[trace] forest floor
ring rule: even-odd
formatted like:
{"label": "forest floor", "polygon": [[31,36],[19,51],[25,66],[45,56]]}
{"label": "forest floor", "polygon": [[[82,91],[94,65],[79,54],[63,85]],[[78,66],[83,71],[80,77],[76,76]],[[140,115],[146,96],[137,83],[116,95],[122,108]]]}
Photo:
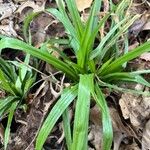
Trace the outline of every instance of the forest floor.
{"label": "forest floor", "polygon": [[[106,98],[111,116],[112,119],[114,136],[112,150],[146,150],[150,149],[150,97],[136,94],[113,91],[106,94]],[[42,122],[53,104],[59,96],[61,92],[61,88],[55,87],[47,77],[58,72],[49,65],[41,61],[41,66],[39,66],[37,81],[39,83],[29,92],[27,100],[28,109],[25,111],[18,109],[15,113],[11,128],[11,134],[7,150],[34,150],[34,145],[38,130],[41,126]],[[0,34],[9,36],[24,40],[24,36],[22,30],[23,22],[26,16],[31,12],[42,12],[30,22],[30,28],[33,45],[38,48],[47,38],[60,38],[65,37],[65,31],[61,23],[54,18],[49,14],[44,12],[45,8],[52,7],[56,7],[55,1],[51,0],[10,0],[0,0]],[[133,49],[146,41],[150,40],[150,0],[135,0],[132,4],[130,11],[131,14],[139,14],[142,16],[128,29],[129,51]],[[102,132],[102,126],[100,122],[100,112],[96,105],[91,106],[90,115],[90,122],[88,140],[89,150],[100,150],[99,145],[101,144]],[[44,150],[60,150],[66,149],[62,124],[62,120],[60,119],[55,126],[52,133],[49,136],[44,146]],[[134,69],[150,69],[150,53],[144,53],[139,57],[129,62],[127,67]],[[89,9],[93,0],[76,0],[78,8],[84,21],[88,15]],[[23,53],[14,51],[7,50],[2,53],[0,57],[10,60],[21,60],[23,56]],[[4,136],[4,131],[7,121],[7,117],[0,121],[0,149],[3,149],[2,144]],[[135,90],[150,91],[150,89],[139,84],[125,84],[124,87],[131,87]],[[109,11],[109,0],[103,0],[104,11]],[[63,79],[58,79],[58,83],[62,88],[64,84],[70,84],[68,83],[64,83]],[[0,91],[0,98],[5,97],[5,91]],[[145,74],[145,78],[150,82],[150,76]],[[119,0],[112,1],[117,4]],[[73,110],[70,112],[73,117]]]}

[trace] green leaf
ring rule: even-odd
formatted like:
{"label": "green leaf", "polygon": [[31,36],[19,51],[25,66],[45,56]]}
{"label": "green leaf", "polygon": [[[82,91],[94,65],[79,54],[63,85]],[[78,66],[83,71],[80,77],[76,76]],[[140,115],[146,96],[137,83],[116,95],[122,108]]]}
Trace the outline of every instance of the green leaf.
{"label": "green leaf", "polygon": [[102,145],[103,150],[110,150],[111,148],[113,137],[113,131],[112,127],[111,118],[110,116],[108,107],[104,96],[101,90],[98,85],[97,83],[95,86],[95,93],[93,93],[93,96],[96,102],[99,107],[101,112],[102,112],[102,116],[103,132],[103,147]]}
{"label": "green leaf", "polygon": [[17,77],[16,74],[14,67],[14,66],[11,65],[5,60],[0,57],[0,67],[3,72],[4,73],[6,73],[4,74],[8,77],[7,80],[8,78],[11,82],[15,83]]}
{"label": "green leaf", "polygon": [[65,89],[62,94],[61,97],[54,106],[47,117],[42,126],[39,132],[36,142],[36,148],[34,149],[38,150],[41,150],[43,145],[46,140],[48,136],[52,130],[55,124],[60,117],[63,113],[65,110],[76,97],[77,95],[77,85],[75,86],[74,87]]}
{"label": "green leaf", "polygon": [[23,89],[23,93],[26,94],[27,94],[27,93],[30,89],[34,82],[35,82],[36,76],[32,76],[34,77],[31,77],[24,81],[25,84]]}
{"label": "green leaf", "polygon": [[74,52],[76,53],[79,48],[79,38],[75,29],[68,17],[67,15],[64,15],[56,9],[52,8],[46,10],[53,15],[61,22],[62,22],[65,28],[66,32],[67,32],[70,39],[71,43],[70,43],[73,48]]}
{"label": "green leaf", "polygon": [[26,18],[24,19],[23,26],[23,32],[25,39],[27,43],[31,43],[29,41],[28,35],[29,36],[28,32],[29,28],[29,26],[31,22],[33,19],[34,18],[42,12],[35,12],[37,13],[32,13],[28,14]]}
{"label": "green leaf", "polygon": [[69,36],[71,41],[72,41],[71,44],[75,52],[78,50],[79,46],[79,42],[80,38],[78,33],[76,29],[75,31],[75,28],[70,18],[70,15],[68,18],[68,12],[66,12],[65,4],[64,0],[56,0],[57,5],[59,9],[59,11],[56,11],[58,10],[51,8],[53,9],[48,9],[53,11],[48,11],[50,12],[60,21],[62,22]]}
{"label": "green leaf", "polygon": [[18,104],[18,102],[14,102],[11,106],[10,108],[10,112],[9,112],[7,125],[5,130],[4,141],[4,149],[6,150],[7,148],[7,147],[9,140],[10,131],[11,123],[13,118],[14,112]]}
{"label": "green leaf", "polygon": [[97,26],[98,22],[98,17],[97,15],[100,9],[101,3],[101,1],[99,0],[95,0],[92,8],[90,13],[90,17],[89,17],[87,22],[86,23],[85,28],[83,34],[81,38],[80,46],[77,54],[77,61],[78,65],[82,68],[86,68],[84,69],[86,70],[89,59],[89,54],[92,49],[92,47],[93,47],[96,34],[93,34],[93,33]]}
{"label": "green leaf", "polygon": [[111,58],[107,61],[98,69],[97,73],[98,75],[102,73],[108,66],[113,60],[114,58],[113,57]]}
{"label": "green leaf", "polygon": [[141,55],[142,53],[150,51],[150,41],[149,41],[147,42],[146,42],[140,46],[131,51],[124,55],[120,57],[114,61],[109,65],[108,66],[101,74],[102,76],[105,75],[106,75],[115,71],[123,65],[124,63],[129,61]]}
{"label": "green leaf", "polygon": [[9,80],[7,80],[7,77],[1,69],[0,70],[0,89],[2,89],[8,92],[9,92],[14,95],[16,94],[13,90],[11,86],[11,84]]}
{"label": "green leaf", "polygon": [[104,46],[106,43],[116,31],[119,27],[127,21],[127,19],[130,19],[128,18],[124,18],[124,19],[114,26],[106,35],[101,41],[100,43],[95,50],[92,51],[91,55],[91,59],[92,59],[98,56],[102,55],[102,51]]}
{"label": "green leaf", "polygon": [[101,60],[104,58],[104,57],[106,53],[110,48],[111,47],[116,43],[119,38],[120,37],[126,33],[128,29],[135,21],[136,20],[140,17],[140,15],[136,15],[132,18],[127,18],[127,22],[126,23],[121,26],[123,27],[120,27],[119,31],[115,34],[114,35],[105,46],[102,51],[103,51],[101,54],[101,58],[100,56]]}
{"label": "green leaf", "polygon": [[24,79],[27,73],[28,69],[27,65],[29,65],[30,58],[30,54],[27,54],[24,61],[24,64],[18,63],[19,65],[19,75],[15,83],[15,87],[19,89],[21,89],[22,83],[22,82]]}
{"label": "green leaf", "polygon": [[128,72],[130,73],[126,72],[115,72],[117,73],[112,73],[105,76],[101,77],[103,81],[109,83],[107,82],[121,81],[134,82],[145,85],[146,86],[150,87],[150,83],[147,82],[143,77],[139,75],[134,73],[134,74],[131,72],[132,73]]}
{"label": "green leaf", "polygon": [[139,70],[131,72],[130,73],[130,74],[135,75],[146,74],[150,73],[150,72],[149,68],[148,70]]}
{"label": "green leaf", "polygon": [[11,38],[2,38],[0,41],[0,47],[1,49],[8,48],[16,49],[21,50],[30,54],[33,55],[33,56],[45,61],[50,64],[57,68],[57,69],[62,71],[67,74],[67,75],[73,79],[77,79],[78,76],[76,74],[72,68],[67,65],[67,64],[51,55],[49,53],[42,51],[41,51],[38,49],[23,42],[19,40]]}
{"label": "green leaf", "polygon": [[90,104],[91,94],[90,94],[92,90],[93,86],[93,74],[88,74],[90,75],[80,75],[80,78],[78,92],[78,97],[76,103],[75,118],[74,122],[73,135],[73,141],[72,145],[71,150],[86,150],[87,148],[88,136],[88,132],[89,116]]}
{"label": "green leaf", "polygon": [[6,115],[10,107],[15,100],[17,100],[17,98],[12,96],[9,96],[3,99],[0,99],[0,118],[3,117],[3,114],[6,113]]}
{"label": "green leaf", "polygon": [[75,27],[75,29],[78,35],[79,39],[82,37],[84,27],[83,29],[83,25],[78,11],[77,8],[75,1],[76,0],[65,0],[69,11],[70,13],[70,17]]}
{"label": "green leaf", "polygon": [[0,109],[1,111],[4,107],[9,106],[10,103],[13,103],[16,98],[17,97],[11,96],[9,96],[3,99],[0,99]]}
{"label": "green leaf", "polygon": [[144,91],[144,92],[140,90],[127,89],[125,88],[119,87],[116,85],[107,83],[100,80],[98,80],[99,85],[102,87],[106,87],[110,88],[111,91],[112,89],[115,90],[122,92],[130,93],[140,95],[146,96],[150,96],[150,92]]}
{"label": "green leaf", "polygon": [[68,108],[64,111],[63,116],[63,125],[65,137],[67,145],[68,150],[72,149],[71,148],[72,140],[71,133],[70,120],[69,112]]}
{"label": "green leaf", "polygon": [[115,11],[115,13],[116,13],[118,17],[124,17],[125,13],[127,6],[128,8],[131,2],[132,4],[132,1],[130,0],[122,0],[117,7]]}

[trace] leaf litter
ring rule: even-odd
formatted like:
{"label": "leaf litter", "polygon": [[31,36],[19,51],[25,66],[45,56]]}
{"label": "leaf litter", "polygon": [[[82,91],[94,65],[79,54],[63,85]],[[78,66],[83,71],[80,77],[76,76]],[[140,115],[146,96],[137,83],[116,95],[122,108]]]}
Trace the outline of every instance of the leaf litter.
{"label": "leaf litter", "polygon": [[[150,149],[149,141],[150,137],[150,97],[140,96],[135,95],[131,94],[122,94],[119,98],[114,96],[115,104],[111,105],[109,108],[112,120],[114,133],[114,150],[138,150],[142,149],[145,150]],[[8,149],[13,150],[11,149],[18,150],[22,149],[24,150],[28,149],[30,150],[34,149],[34,141],[38,130],[40,126],[42,121],[45,117],[47,112],[51,107],[59,95],[60,89],[55,85],[54,87],[52,81],[48,81],[43,77],[44,82],[42,82],[40,86],[34,94],[33,92],[34,97],[31,96],[28,100],[29,108],[28,112],[16,112],[15,117],[15,121],[18,126],[15,133],[11,133],[11,138]],[[49,1],[44,0],[34,1],[15,0],[17,1],[5,3],[4,1],[0,1],[0,33],[11,36],[21,38],[21,33],[18,34],[18,30],[20,32],[22,27],[21,24],[28,12],[28,7],[34,12],[38,12],[43,11],[47,4],[52,5],[56,5]],[[33,34],[32,35],[33,40],[36,47],[40,47],[40,44],[44,42],[46,38],[51,37],[61,37],[65,36],[64,30],[60,24],[51,16],[45,13],[41,13],[38,17],[33,20],[30,27]],[[129,48],[131,50],[137,46],[138,46],[143,37],[142,38],[143,31],[150,32],[149,6],[149,2],[147,1],[135,1],[129,13],[135,13],[141,14],[141,18],[134,23],[130,28],[129,33],[131,37]],[[89,149],[101,150],[102,124],[101,126],[100,111],[96,106],[92,106],[90,115],[89,142]],[[45,145],[45,149],[64,149],[64,140],[62,124],[60,119],[60,121],[58,124],[53,130],[53,135],[49,136]],[[88,14],[88,10],[91,6],[93,0],[76,0],[76,3],[79,11],[80,11],[84,21],[87,20]],[[133,67],[141,68],[145,69],[146,67],[150,68],[150,65],[146,65],[150,60],[150,53],[145,53],[139,57],[140,66],[137,66],[136,61],[131,62]],[[109,8],[109,0],[103,0],[104,7],[104,11],[99,13],[106,13]],[[0,141],[3,142],[3,134],[4,128],[2,124],[0,124]],[[139,91],[139,88],[143,90],[149,91],[149,89],[144,89],[146,88],[139,85],[135,85],[135,89]],[[51,72],[55,73],[54,69],[48,66],[47,65],[46,73]],[[70,121],[73,117],[73,106],[71,106],[71,116]],[[146,34],[145,39],[150,39],[150,34]],[[62,88],[63,84],[60,84],[61,80],[59,78],[58,83]],[[102,37],[104,33],[104,29],[100,31]],[[63,83],[65,85],[70,84],[68,83]],[[115,3],[119,3],[116,0]],[[17,122],[20,122],[19,126]],[[55,78],[55,74],[53,77]]]}

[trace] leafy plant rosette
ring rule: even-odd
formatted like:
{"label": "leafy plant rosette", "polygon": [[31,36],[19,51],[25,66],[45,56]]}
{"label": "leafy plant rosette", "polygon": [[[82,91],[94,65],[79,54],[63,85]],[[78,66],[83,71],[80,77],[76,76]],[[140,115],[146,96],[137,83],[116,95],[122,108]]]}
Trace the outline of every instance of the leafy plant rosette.
{"label": "leafy plant rosette", "polygon": [[[105,98],[103,91],[103,88],[109,87],[111,89],[149,95],[149,93],[121,88],[115,82],[133,82],[142,84],[149,87],[150,85],[141,75],[142,74],[150,72],[150,70],[140,70],[132,72],[125,72],[125,64],[129,61],[150,50],[150,41],[146,42],[128,53],[126,45],[123,52],[126,54],[121,54],[118,50],[118,40],[123,37],[125,46],[128,42],[125,38],[127,30],[139,16],[139,15],[132,16],[124,15],[126,10],[130,3],[130,0],[123,0],[120,4],[116,6],[111,3],[111,11],[104,16],[103,18],[99,19],[99,13],[101,6],[101,0],[95,0],[93,3],[88,20],[84,23],[82,22],[74,0],[55,0],[59,9],[51,8],[46,10],[49,12],[60,21],[64,26],[69,39],[65,39],[70,41],[70,49],[74,54],[76,58],[76,62],[72,61],[69,56],[52,45],[53,42],[61,44],[60,40],[48,40],[51,44],[51,50],[59,52],[61,59],[57,58],[48,52],[48,50],[38,49],[22,41],[13,38],[3,37],[0,41],[0,48],[2,49],[9,48],[21,50],[28,53],[33,56],[45,61],[64,73],[70,80],[71,86],[64,89],[61,96],[53,107],[43,124],[38,134],[36,142],[35,150],[41,150],[48,136],[52,130],[58,119],[62,116],[63,118],[64,130],[67,148],[70,150],[88,150],[88,135],[89,115],[91,99],[94,99],[99,108],[102,115],[103,133],[103,149],[108,150],[111,148],[113,135],[112,125],[108,107]],[[108,18],[111,20],[111,26],[107,34],[99,40],[99,45],[95,48],[95,41],[98,37],[99,30],[103,28]],[[74,102],[75,104],[75,111],[73,128],[73,132],[71,132],[69,115],[68,109],[69,105]],[[114,18],[117,18],[117,22]]]}
{"label": "leafy plant rosette", "polygon": [[[8,114],[8,118],[7,125],[5,130],[4,139],[4,149],[8,148],[7,147],[8,141],[9,143],[10,128],[14,113],[17,108],[25,106],[25,101],[24,101],[27,97],[28,92],[31,87],[35,81],[36,77],[36,73],[35,73],[30,69],[26,66],[21,63],[19,63],[15,61],[7,61],[2,58],[0,58],[0,90],[1,90],[7,93],[5,97],[0,99],[0,118],[1,120],[6,117],[7,113]],[[27,55],[24,62],[25,63],[27,64],[29,61],[29,55]]]}

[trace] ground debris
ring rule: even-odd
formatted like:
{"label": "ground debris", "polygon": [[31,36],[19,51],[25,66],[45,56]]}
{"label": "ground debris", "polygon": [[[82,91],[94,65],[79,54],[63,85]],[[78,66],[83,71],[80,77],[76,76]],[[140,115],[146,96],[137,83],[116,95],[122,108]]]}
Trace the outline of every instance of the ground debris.
{"label": "ground debris", "polygon": [[146,150],[150,149],[150,119],[146,124],[144,128],[142,139],[142,150]]}

